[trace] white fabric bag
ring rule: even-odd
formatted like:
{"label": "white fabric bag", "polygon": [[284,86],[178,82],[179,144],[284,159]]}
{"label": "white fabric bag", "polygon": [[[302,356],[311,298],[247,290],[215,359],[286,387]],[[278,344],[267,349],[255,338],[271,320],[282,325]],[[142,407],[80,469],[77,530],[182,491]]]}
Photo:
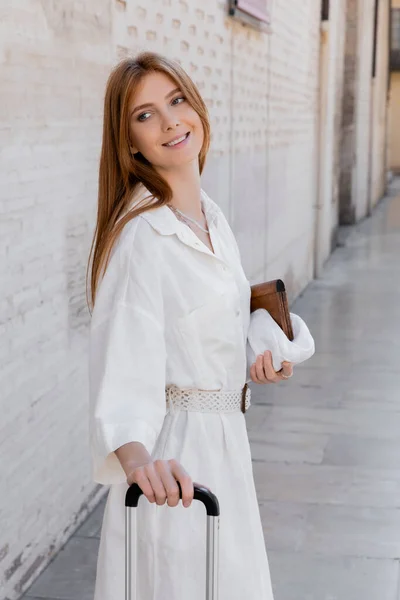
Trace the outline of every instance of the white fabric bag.
{"label": "white fabric bag", "polygon": [[282,362],[287,361],[296,364],[303,362],[311,357],[315,351],[315,347],[314,340],[305,322],[296,314],[290,313],[293,328],[294,340],[290,341],[279,326],[265,309],[258,309],[251,314],[251,319],[248,331],[247,356],[248,365],[252,365],[256,361],[256,357],[269,349],[272,354],[273,366],[276,372],[282,368]]}

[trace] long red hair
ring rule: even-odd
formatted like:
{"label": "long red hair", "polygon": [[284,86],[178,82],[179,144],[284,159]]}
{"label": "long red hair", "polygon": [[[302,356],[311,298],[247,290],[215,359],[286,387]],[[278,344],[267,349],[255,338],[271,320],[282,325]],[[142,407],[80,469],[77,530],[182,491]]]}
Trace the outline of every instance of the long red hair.
{"label": "long red hair", "polygon": [[[202,173],[210,142],[210,126],[207,108],[196,86],[189,76],[178,63],[156,53],[144,52],[135,57],[122,60],[112,71],[107,81],[104,105],[103,134],[99,173],[97,221],[89,256],[86,279],[87,289],[90,270],[90,294],[89,307],[93,308],[99,283],[106,270],[112,249],[123,228],[130,220],[149,209],[167,204],[172,199],[172,190],[168,184],[144,157],[134,158],[130,150],[129,125],[129,107],[133,96],[144,76],[154,72],[162,72],[171,78],[181,90],[188,102],[198,114],[203,125],[204,141],[198,157],[200,174]],[[127,212],[127,208],[137,188],[141,183],[148,189],[151,195],[148,202],[142,203]]]}

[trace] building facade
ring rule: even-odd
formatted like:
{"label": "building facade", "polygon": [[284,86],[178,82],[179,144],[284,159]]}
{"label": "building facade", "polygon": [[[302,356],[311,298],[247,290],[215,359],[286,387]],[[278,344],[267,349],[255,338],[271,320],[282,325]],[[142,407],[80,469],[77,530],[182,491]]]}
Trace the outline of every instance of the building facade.
{"label": "building facade", "polygon": [[343,224],[352,224],[368,215],[384,193],[386,182],[387,154],[388,59],[390,2],[375,0],[348,0],[345,49],[344,87],[342,117],[342,153],[340,173],[340,219]]}
{"label": "building facade", "polygon": [[161,52],[180,61],[195,81],[209,106],[212,128],[212,144],[203,178],[204,188],[223,209],[237,237],[246,274],[252,283],[279,277],[285,279],[291,300],[318,274],[335,246],[339,222],[352,223],[365,216],[383,194],[386,174],[386,133],[388,0],[302,0],[266,0],[269,16],[267,32],[228,16],[228,0],[72,0],[28,0],[23,4],[4,1],[0,9],[1,103],[1,201],[2,211],[0,245],[2,289],[1,301],[0,442],[2,492],[0,496],[0,596],[16,599],[41,571],[105,491],[91,482],[87,430],[87,342],[89,318],[85,296],[86,264],[95,221],[97,180],[104,87],[109,70],[119,59],[145,49]]}
{"label": "building facade", "polygon": [[390,92],[389,115],[389,167],[393,173],[400,174],[400,0],[392,0],[391,27],[391,41],[390,64]]}

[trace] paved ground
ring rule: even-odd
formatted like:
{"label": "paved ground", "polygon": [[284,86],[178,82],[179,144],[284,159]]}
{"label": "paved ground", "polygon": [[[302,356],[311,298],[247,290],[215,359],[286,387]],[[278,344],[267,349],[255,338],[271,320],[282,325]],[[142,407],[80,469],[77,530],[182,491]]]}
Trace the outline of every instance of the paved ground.
{"label": "paved ground", "polygon": [[[246,417],[252,446],[254,472],[269,553],[276,600],[400,600],[399,560],[400,552],[400,330],[400,182],[371,218],[358,227],[341,230],[343,245],[335,251],[321,279],[311,284],[292,309],[306,320],[316,340],[317,354],[304,366],[298,367],[292,380],[278,386],[253,386],[253,405]],[[25,600],[92,600],[96,558],[103,507],[102,502],[30,589]]]}

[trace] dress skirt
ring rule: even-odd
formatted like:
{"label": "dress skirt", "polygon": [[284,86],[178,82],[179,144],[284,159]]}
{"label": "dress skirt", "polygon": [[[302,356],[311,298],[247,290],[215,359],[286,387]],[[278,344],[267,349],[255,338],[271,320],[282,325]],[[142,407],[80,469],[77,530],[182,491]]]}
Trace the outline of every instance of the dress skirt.
{"label": "dress skirt", "polygon": [[[274,600],[261,520],[254,482],[250,449],[244,414],[240,411],[228,413],[218,411],[213,413],[178,410],[166,414],[161,432],[152,453],[153,459],[177,459],[195,482],[206,486],[217,496],[220,506],[219,589],[219,600]],[[139,501],[136,521],[137,573],[132,575],[136,580],[137,600],[205,600],[206,566],[206,512],[203,504],[194,500],[189,508],[184,508],[181,502],[175,507],[150,503],[143,495]],[[127,488],[126,483],[111,485],[105,510],[98,557],[95,595],[94,600],[124,600],[125,570],[125,495]]]}

